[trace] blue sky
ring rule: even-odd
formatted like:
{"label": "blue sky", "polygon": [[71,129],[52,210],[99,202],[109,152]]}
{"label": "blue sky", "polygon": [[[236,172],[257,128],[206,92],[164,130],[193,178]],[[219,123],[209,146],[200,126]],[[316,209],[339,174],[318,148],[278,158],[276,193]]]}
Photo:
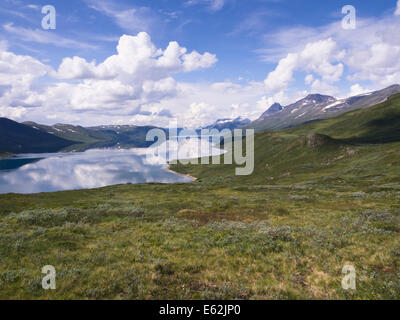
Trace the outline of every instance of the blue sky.
{"label": "blue sky", "polygon": [[[399,23],[400,15],[396,14],[397,0],[372,1],[367,0],[341,1],[282,0],[75,0],[34,1],[2,0],[0,7],[0,47],[3,52],[1,63],[7,66],[8,73],[14,70],[11,84],[7,82],[7,72],[0,70],[0,115],[23,121],[28,119],[46,123],[67,122],[86,124],[112,123],[165,124],[173,117],[189,126],[203,125],[220,117],[242,116],[256,118],[273,102],[290,103],[305,94],[316,91],[340,97],[380,88],[400,80],[400,68],[395,61],[400,59]],[[356,8],[357,26],[356,30],[342,30],[342,6],[350,4]],[[42,30],[41,23],[43,16],[41,8],[49,3],[56,8],[56,30]],[[173,40],[179,44],[174,61],[161,65],[157,60]],[[135,54],[146,48],[153,52],[148,56],[138,59]],[[124,53],[116,51],[122,35],[129,36],[123,41]],[[131,61],[140,61],[134,68]],[[119,56],[105,63],[113,55]]]}

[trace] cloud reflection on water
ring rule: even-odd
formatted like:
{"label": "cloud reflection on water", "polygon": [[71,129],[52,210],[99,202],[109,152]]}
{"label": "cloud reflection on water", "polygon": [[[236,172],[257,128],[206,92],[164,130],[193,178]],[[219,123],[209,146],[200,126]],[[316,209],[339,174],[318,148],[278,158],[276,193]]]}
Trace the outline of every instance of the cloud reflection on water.
{"label": "cloud reflection on water", "polygon": [[126,183],[146,183],[155,182],[164,183],[191,182],[190,178],[185,176],[176,174],[166,170],[167,164],[152,164],[146,163],[146,155],[133,149],[131,150],[90,150],[83,153],[75,153],[71,155],[61,154],[46,155],[46,157],[40,161],[33,163],[27,164],[15,170],[4,171],[0,171],[0,193],[7,193],[11,192],[20,193],[31,193],[78,189],[93,188]]}
{"label": "cloud reflection on water", "polygon": [[[205,140],[192,139],[175,142],[166,142],[170,148],[168,154],[164,154],[154,157],[154,148],[122,150],[114,149],[90,150],[80,153],[31,154],[21,155],[15,158],[7,159],[8,162],[22,163],[22,166],[17,165],[15,170],[0,171],[0,193],[32,193],[94,188],[118,184],[133,183],[180,183],[193,181],[190,177],[177,174],[167,170],[167,162],[177,154],[179,159],[221,154],[222,150],[214,148]],[[26,161],[34,158],[36,162]],[[44,159],[39,160],[39,156]]]}

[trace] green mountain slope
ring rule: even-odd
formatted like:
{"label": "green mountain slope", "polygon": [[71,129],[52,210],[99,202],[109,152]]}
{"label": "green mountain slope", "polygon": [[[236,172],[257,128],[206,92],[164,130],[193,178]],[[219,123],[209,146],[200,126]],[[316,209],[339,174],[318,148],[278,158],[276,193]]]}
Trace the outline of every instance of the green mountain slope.
{"label": "green mountain slope", "polygon": [[31,153],[54,152],[59,151],[76,143],[75,142],[60,138],[50,134],[30,127],[11,120],[6,118],[0,118],[0,153]]}
{"label": "green mountain slope", "polygon": [[283,107],[278,104],[273,105],[258,119],[249,124],[246,128],[253,128],[260,131],[282,130],[299,126],[308,123],[336,117],[347,112],[370,107],[385,101],[392,96],[400,93],[400,85],[393,85],[389,87],[381,90],[343,99],[337,99],[333,97],[317,94],[312,94],[290,105]]}
{"label": "green mountain slope", "polygon": [[400,168],[400,95],[395,95],[385,102],[369,108],[353,111],[334,118],[301,126],[297,128],[276,132],[255,133],[255,169],[253,175],[240,177],[235,175],[235,166],[229,165],[188,166],[180,165],[173,166],[174,170],[214,182],[229,181],[240,184],[255,184],[259,185],[283,183],[296,183],[332,181],[338,183],[348,182],[355,183],[383,183],[400,182],[399,174]]}
{"label": "green mountain slope", "polygon": [[[380,127],[382,119],[391,114],[396,118],[398,108],[395,96],[392,101],[359,113],[351,113],[328,121],[279,132],[258,133],[255,137],[255,171],[251,176],[235,177],[235,165],[211,165],[173,166],[175,170],[195,175],[199,180],[188,184],[163,184],[121,185],[95,189],[26,195],[12,194],[0,195],[0,223],[3,227],[0,239],[0,264],[2,287],[0,299],[225,299],[328,299],[383,299],[400,300],[399,280],[400,250],[399,240],[400,226],[400,141],[381,139],[384,143],[376,143],[375,134],[396,137],[396,123]],[[72,269],[61,281],[60,290],[42,290],[38,266],[44,261],[57,261],[57,273]],[[357,271],[357,290],[346,291],[341,286],[343,265],[353,264]],[[361,137],[365,143],[353,142]]]}
{"label": "green mountain slope", "polygon": [[393,96],[384,102],[369,108],[356,110],[331,119],[319,122],[315,122],[304,126],[287,131],[287,132],[297,134],[304,134],[308,132],[317,132],[329,135],[335,138],[342,139],[356,143],[380,143],[400,141],[400,93]]}

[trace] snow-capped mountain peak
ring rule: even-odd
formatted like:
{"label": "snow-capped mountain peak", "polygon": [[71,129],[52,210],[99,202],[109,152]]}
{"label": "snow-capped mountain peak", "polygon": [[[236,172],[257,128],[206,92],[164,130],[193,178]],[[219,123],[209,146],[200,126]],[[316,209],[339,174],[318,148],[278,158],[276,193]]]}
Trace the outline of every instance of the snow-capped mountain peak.
{"label": "snow-capped mountain peak", "polygon": [[392,95],[400,92],[400,85],[394,85],[381,90],[350,97],[343,99],[337,99],[331,96],[319,94],[309,94],[304,98],[290,105],[282,107],[280,104],[276,103],[270,107],[263,113],[259,119],[251,123],[249,127],[253,127],[259,130],[276,130],[296,126],[307,122],[325,119],[336,116],[345,112],[368,107],[382,102]]}
{"label": "snow-capped mountain peak", "polygon": [[217,129],[219,130],[228,129],[232,130],[246,125],[252,122],[248,119],[243,117],[238,117],[234,119],[228,118],[223,119],[219,119],[213,124],[205,127],[202,129]]}

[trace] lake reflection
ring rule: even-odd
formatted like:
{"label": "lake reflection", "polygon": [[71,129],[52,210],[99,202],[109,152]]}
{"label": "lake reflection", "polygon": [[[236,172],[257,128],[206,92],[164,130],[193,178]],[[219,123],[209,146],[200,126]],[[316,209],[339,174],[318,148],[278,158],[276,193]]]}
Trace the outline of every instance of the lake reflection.
{"label": "lake reflection", "polygon": [[102,187],[116,184],[135,183],[167,183],[190,182],[191,178],[168,171],[166,164],[151,164],[147,161],[145,151],[137,149],[129,150],[91,150],[81,153],[32,154],[20,155],[11,159],[0,160],[0,193],[33,193],[92,188]]}
{"label": "lake reflection", "polygon": [[80,153],[25,154],[11,158],[0,160],[0,193],[32,193],[94,188],[127,183],[181,183],[190,182],[194,179],[187,176],[168,171],[167,161],[178,159],[189,159],[222,154],[226,152],[211,144],[208,138],[195,138],[171,140],[147,149],[131,149],[127,150],[113,149],[104,149],[90,150]]}

